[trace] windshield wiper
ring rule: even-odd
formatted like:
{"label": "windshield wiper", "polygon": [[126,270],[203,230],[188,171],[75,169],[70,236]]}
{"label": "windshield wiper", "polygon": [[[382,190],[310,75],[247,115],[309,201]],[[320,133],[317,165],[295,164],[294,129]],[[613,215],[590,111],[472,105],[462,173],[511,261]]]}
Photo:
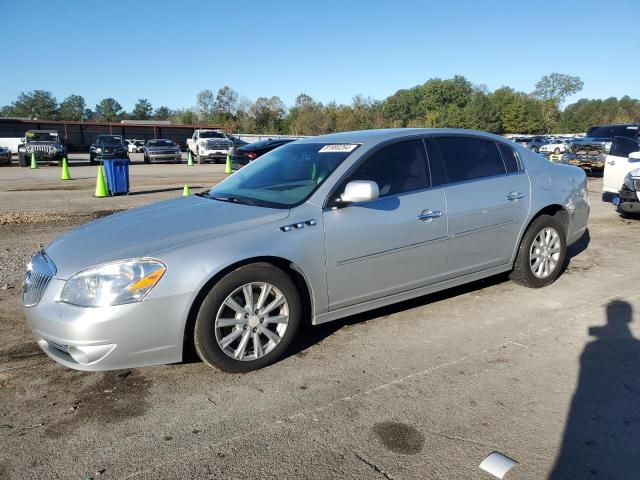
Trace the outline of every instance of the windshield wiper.
{"label": "windshield wiper", "polygon": [[252,206],[256,206],[257,203],[249,199],[243,197],[233,196],[219,196],[207,195],[207,197],[215,200],[232,203],[243,204]]}

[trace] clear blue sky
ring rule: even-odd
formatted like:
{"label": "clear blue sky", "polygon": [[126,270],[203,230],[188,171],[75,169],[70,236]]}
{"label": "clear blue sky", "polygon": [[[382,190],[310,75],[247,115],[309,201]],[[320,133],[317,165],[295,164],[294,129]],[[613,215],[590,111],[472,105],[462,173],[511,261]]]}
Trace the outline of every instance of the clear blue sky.
{"label": "clear blue sky", "polygon": [[419,84],[432,77],[448,78],[460,73],[476,84],[486,84],[491,90],[506,85],[529,92],[542,75],[556,71],[581,76],[586,86],[575,98],[640,97],[640,0],[518,2],[513,0],[369,1],[186,1],[0,0],[0,46],[0,106],[12,102],[22,90],[43,89],[52,91],[59,101],[71,93],[84,96],[90,109],[102,98],[114,97],[129,111],[138,97],[148,98],[154,106],[191,107],[198,91],[207,88],[215,91],[226,83],[247,98],[277,95],[289,106],[301,91],[321,101],[349,102],[358,92],[381,100],[397,90]]}

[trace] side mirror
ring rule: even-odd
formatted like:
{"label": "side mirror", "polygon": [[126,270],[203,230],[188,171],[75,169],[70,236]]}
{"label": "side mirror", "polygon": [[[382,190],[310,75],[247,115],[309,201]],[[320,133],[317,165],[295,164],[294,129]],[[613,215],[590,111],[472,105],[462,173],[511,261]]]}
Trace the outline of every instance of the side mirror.
{"label": "side mirror", "polygon": [[358,180],[356,181],[352,181],[347,184],[344,191],[340,197],[340,203],[357,203],[373,201],[379,198],[379,188],[376,182],[363,180]]}
{"label": "side mirror", "polygon": [[640,151],[634,151],[636,152],[631,152],[629,155],[629,159],[632,161],[640,161]]}

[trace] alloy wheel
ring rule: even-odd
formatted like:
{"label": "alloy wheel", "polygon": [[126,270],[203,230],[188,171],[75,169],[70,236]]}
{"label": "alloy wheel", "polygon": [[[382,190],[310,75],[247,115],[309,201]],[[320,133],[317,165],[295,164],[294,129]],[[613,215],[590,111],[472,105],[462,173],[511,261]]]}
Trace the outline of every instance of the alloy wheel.
{"label": "alloy wheel", "polygon": [[538,278],[543,279],[548,277],[558,268],[558,264],[561,253],[562,241],[558,232],[553,227],[545,227],[537,234],[532,243],[530,251],[530,267],[533,274]]}
{"label": "alloy wheel", "polygon": [[289,320],[289,306],[286,298],[280,290],[271,284],[262,282],[243,284],[228,295],[218,310],[215,321],[215,336],[219,347],[226,355],[236,360],[245,361],[251,361],[256,360],[270,353],[281,341],[287,329]]}

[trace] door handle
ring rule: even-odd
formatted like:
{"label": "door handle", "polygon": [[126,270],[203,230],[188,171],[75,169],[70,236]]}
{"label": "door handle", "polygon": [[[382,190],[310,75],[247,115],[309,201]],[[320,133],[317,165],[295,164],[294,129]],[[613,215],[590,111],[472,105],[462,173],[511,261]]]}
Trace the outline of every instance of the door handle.
{"label": "door handle", "polygon": [[607,164],[611,165],[615,165],[615,161],[613,160],[609,160],[611,161],[607,161]]}
{"label": "door handle", "polygon": [[521,199],[525,197],[526,196],[522,193],[513,191],[507,195],[507,199],[510,201],[513,201]]}
{"label": "door handle", "polygon": [[429,210],[425,210],[420,214],[416,217],[420,220],[426,221],[441,217],[442,215],[442,211],[437,210],[435,211]]}

